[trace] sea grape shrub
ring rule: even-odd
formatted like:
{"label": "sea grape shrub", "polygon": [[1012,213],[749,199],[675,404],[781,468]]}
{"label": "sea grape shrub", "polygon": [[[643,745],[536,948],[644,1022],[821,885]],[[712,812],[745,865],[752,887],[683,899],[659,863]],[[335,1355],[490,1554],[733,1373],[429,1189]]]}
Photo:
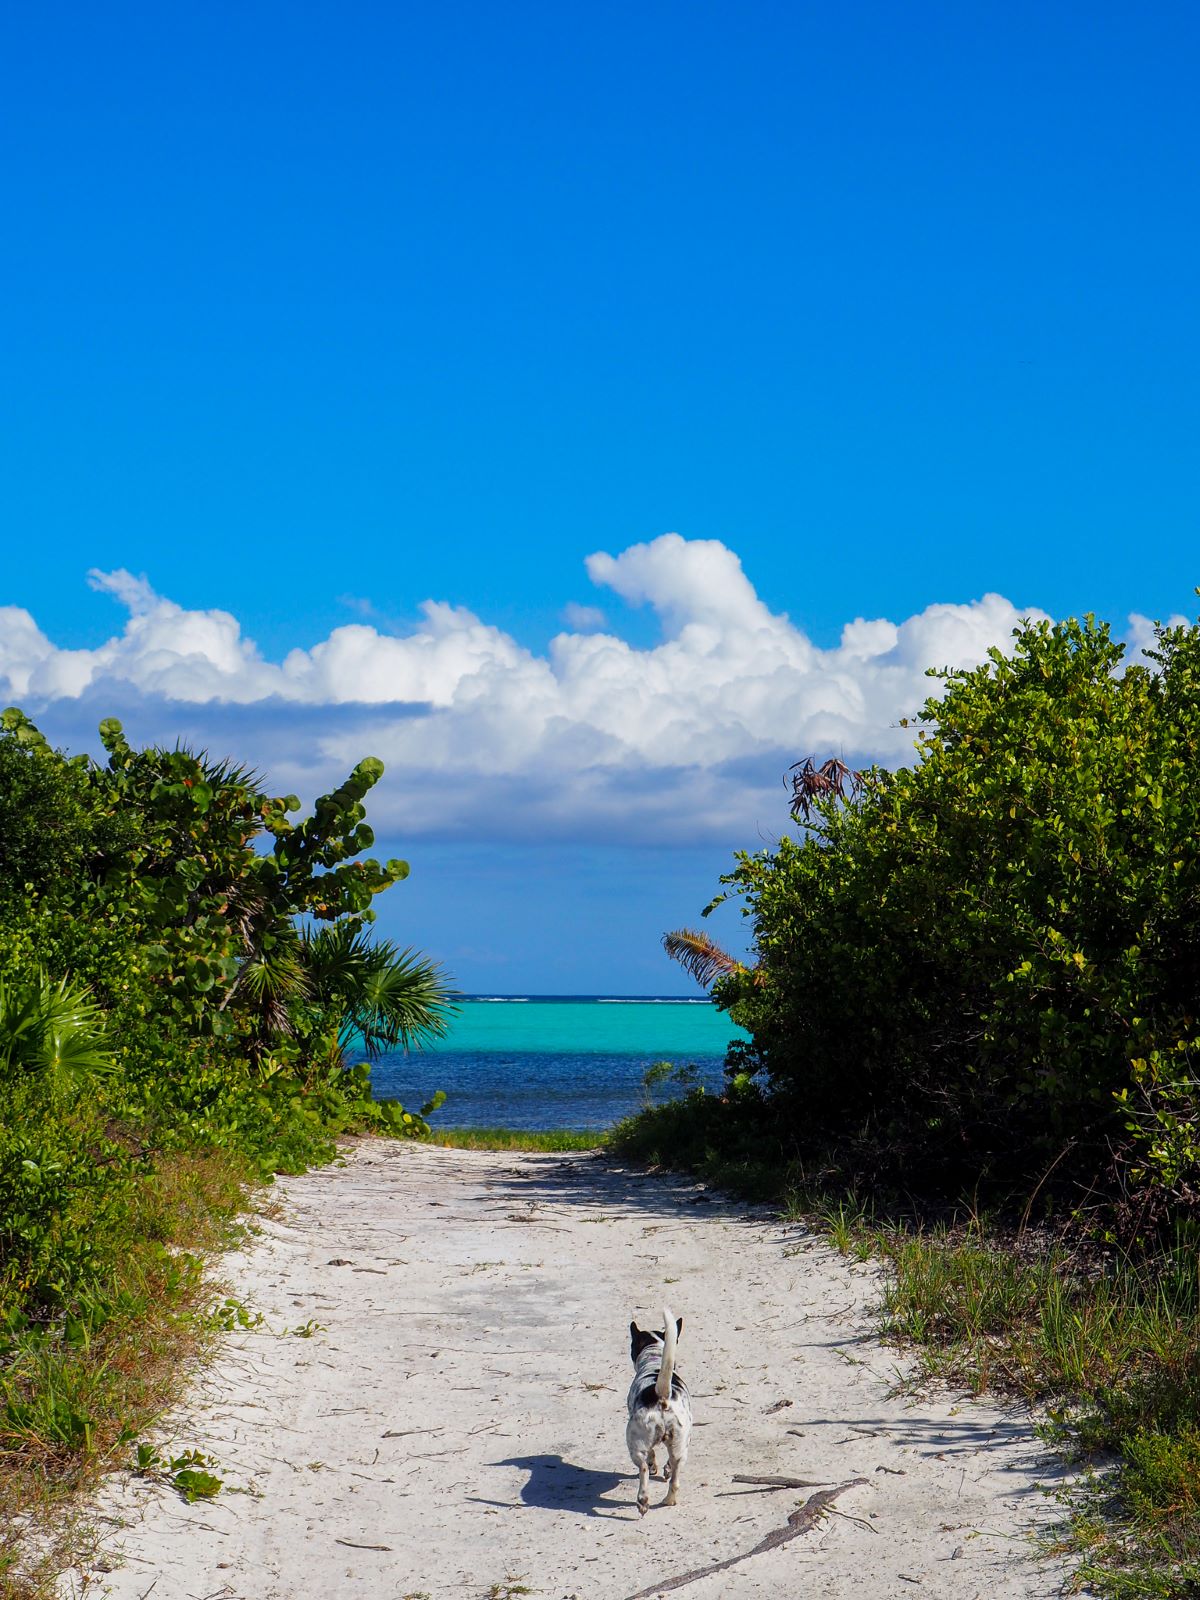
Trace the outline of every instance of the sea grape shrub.
{"label": "sea grape shrub", "polygon": [[0,914],[17,915],[25,898],[51,893],[80,870],[81,863],[96,852],[114,847],[128,831],[128,822],[106,805],[91,780],[86,756],[68,760],[52,749],[40,731],[16,707],[0,712]]}
{"label": "sea grape shrub", "polygon": [[[288,814],[300,810],[298,797],[266,797],[252,772],[231,763],[216,763],[183,750],[131,749],[116,718],[104,721],[99,730],[110,760],[100,779],[137,820],[136,839],[123,855],[103,861],[102,884],[148,931],[144,960],[164,991],[194,1026],[220,1035],[232,1033],[242,1017],[251,1049],[261,1053],[265,1034],[286,1030],[286,1003],[262,1004],[302,984],[295,961],[296,918],[373,920],[372,897],[408,875],[407,863],[354,859],[374,842],[361,801],[383,772],[382,763],[365,759],[336,791],[317,800],[312,817],[294,824]],[[275,841],[269,853],[255,849],[255,841],[266,834]]]}
{"label": "sea grape shrub", "polygon": [[1127,1158],[1122,1175],[1157,1177],[1182,1195],[1196,1180],[1196,1101],[1192,1050],[1200,1028],[1200,627],[1160,628],[1150,660],[1128,662],[1106,626],[1089,619],[1019,627],[1011,656],[994,649],[978,669],[942,673],[944,690],[921,710],[914,765],[869,772],[857,797],[816,800],[808,834],[757,854],[742,853],[725,883],[742,895],[755,932],[757,967],[719,982],[718,998],[747,1029],[800,1149],[840,1147],[862,1177],[952,1185],[983,1172],[996,1183],[1031,1186],[1053,1165],[1055,1181],[1113,1181],[1113,1150]]}

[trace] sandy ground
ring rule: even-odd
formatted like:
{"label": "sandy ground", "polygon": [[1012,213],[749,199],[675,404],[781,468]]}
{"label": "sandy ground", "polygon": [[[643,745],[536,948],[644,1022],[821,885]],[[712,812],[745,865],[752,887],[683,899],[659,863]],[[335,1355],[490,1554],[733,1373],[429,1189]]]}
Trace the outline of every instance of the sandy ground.
{"label": "sandy ground", "polygon": [[[111,1479],[102,1507],[103,1553],[94,1569],[65,1579],[64,1593],[164,1600],[277,1600],[338,1594],[383,1600],[503,1600],[525,1593],[557,1600],[619,1600],[667,1591],[670,1578],[750,1550],[822,1487],[862,1478],[809,1533],[679,1589],[688,1600],[744,1600],[792,1595],[1012,1600],[1057,1593],[1063,1573],[1033,1557],[1029,1531],[1057,1513],[1045,1490],[1060,1480],[1024,1415],[957,1396],[897,1393],[900,1359],[869,1336],[876,1268],[846,1261],[797,1227],[744,1213],[692,1183],[618,1170],[593,1157],[480,1153],[371,1142],[354,1147],[343,1164],[279,1182],[256,1239],[221,1265],[230,1292],[264,1315],[261,1327],[233,1333],[180,1412],[164,1421],[163,1441],[212,1454],[228,1487],[213,1501],[189,1506],[165,1486],[134,1477]],[[685,1319],[679,1364],[695,1395],[696,1427],[678,1509],[660,1507],[664,1485],[655,1483],[650,1514],[639,1520],[624,1433],[630,1316],[657,1328],[664,1301]],[[796,1476],[813,1487],[770,1492],[735,1485],[734,1474]]]}

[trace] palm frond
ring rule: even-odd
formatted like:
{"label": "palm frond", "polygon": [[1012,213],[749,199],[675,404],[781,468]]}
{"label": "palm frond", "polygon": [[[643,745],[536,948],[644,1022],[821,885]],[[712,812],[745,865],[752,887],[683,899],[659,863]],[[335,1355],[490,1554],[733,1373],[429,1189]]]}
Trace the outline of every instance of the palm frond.
{"label": "palm frond", "polygon": [[235,981],[240,1010],[252,1017],[256,1037],[264,1040],[272,1036],[289,1036],[294,1031],[291,1006],[308,999],[311,993],[310,979],[303,959],[301,942],[288,931],[287,935],[277,932],[269,942],[246,958]]}
{"label": "palm frond", "polygon": [[277,931],[260,949],[253,952],[244,963],[242,982],[246,990],[258,1001],[270,999],[306,998],[311,990],[308,972],[304,962],[301,941]]}
{"label": "palm frond", "polygon": [[40,982],[19,983],[0,977],[0,1070],[32,1070],[39,1064],[42,1051],[44,1030]]}
{"label": "palm frond", "polygon": [[411,950],[400,950],[386,940],[368,945],[362,980],[347,1013],[347,1020],[362,1039],[364,1049],[371,1058],[386,1049],[421,1047],[445,1035],[458,998],[441,967]]}
{"label": "palm frond", "polygon": [[112,1072],[114,1061],[107,1036],[104,1012],[92,999],[87,986],[69,979],[52,980],[42,971],[19,982],[0,978],[0,1071],[42,1072],[73,1089],[85,1080]]}
{"label": "palm frond", "polygon": [[337,1031],[347,1047],[357,1039],[370,1059],[389,1049],[420,1047],[445,1034],[459,998],[442,968],[411,950],[401,950],[389,941],[374,939],[364,924],[348,919],[301,934],[301,951],[315,1001],[337,1016]]}
{"label": "palm frond", "polygon": [[229,757],[214,757],[205,746],[199,749],[178,740],[171,751],[165,746],[153,746],[148,748],[167,754],[179,754],[197,762],[204,774],[205,778],[214,788],[230,786],[247,788],[256,794],[262,794],[263,776],[257,769]]}
{"label": "palm frond", "polygon": [[717,978],[741,969],[742,964],[726,952],[705,933],[685,928],[663,934],[662,943],[668,955],[682,965],[696,981],[706,988]]}
{"label": "palm frond", "polygon": [[369,969],[368,953],[372,947],[364,926],[351,918],[315,929],[305,928],[301,935],[302,956],[314,994],[323,999],[330,999],[337,995],[352,991],[363,981]]}

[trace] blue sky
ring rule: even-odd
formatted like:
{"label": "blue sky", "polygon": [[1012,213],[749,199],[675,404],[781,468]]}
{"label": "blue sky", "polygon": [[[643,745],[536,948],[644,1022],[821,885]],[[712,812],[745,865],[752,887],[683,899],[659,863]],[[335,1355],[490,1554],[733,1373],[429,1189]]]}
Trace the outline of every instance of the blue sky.
{"label": "blue sky", "polygon": [[[110,709],[140,738],[187,737],[260,759],[281,785],[307,792],[377,743],[390,768],[377,800],[382,845],[412,859],[415,877],[380,906],[387,931],[442,955],[469,989],[682,989],[655,946],[661,928],[694,919],[735,847],[755,848],[785,826],[779,772],[811,747],[902,760],[894,722],[923,692],[922,667],[976,656],[1022,613],[1098,611],[1135,636],[1129,617],[1195,612],[1200,384],[1195,76],[1200,14],[1186,6],[793,4],[35,7],[8,18],[0,91],[6,135],[3,363],[0,367],[0,688],[76,749]],[[894,625],[850,637],[855,618]]]}

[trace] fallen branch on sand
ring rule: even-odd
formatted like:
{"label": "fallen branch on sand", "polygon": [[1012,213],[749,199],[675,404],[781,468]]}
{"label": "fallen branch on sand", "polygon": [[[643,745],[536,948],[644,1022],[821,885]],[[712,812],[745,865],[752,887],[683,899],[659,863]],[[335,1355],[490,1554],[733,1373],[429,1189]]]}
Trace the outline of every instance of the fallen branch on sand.
{"label": "fallen branch on sand", "polygon": [[648,1600],[729,1569],[754,1556],[777,1548],[812,1529],[837,1498],[851,1488],[868,1484],[869,1480],[859,1477],[814,1494],[796,1511],[789,1516],[785,1527],[774,1530],[751,1549],[742,1554],[652,1585],[630,1596],[628,1600]]}
{"label": "fallen branch on sand", "polygon": [[736,1474],[732,1477],[732,1483],[757,1486],[772,1490],[810,1488],[819,1488],[829,1480],[804,1480],[796,1478],[780,1476],[752,1476]]}

